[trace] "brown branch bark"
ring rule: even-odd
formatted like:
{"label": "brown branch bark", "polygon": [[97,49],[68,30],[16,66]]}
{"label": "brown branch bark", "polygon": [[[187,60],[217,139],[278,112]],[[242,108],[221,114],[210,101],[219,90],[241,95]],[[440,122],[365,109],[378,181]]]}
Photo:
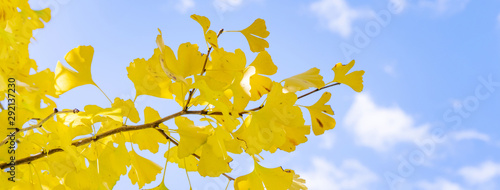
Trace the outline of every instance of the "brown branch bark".
{"label": "brown branch bark", "polygon": [[[202,71],[200,75],[203,75],[206,71],[206,66],[211,52],[213,48],[214,47],[210,46],[207,51],[206,58],[204,62],[204,64],[202,68]],[[192,98],[192,97],[196,91],[196,88],[193,88],[189,93],[188,100],[187,98],[186,104],[184,108],[185,111],[189,110],[188,109],[189,104]],[[217,38],[221,35],[224,30],[225,29],[220,29],[217,35]]]}
{"label": "brown branch bark", "polygon": [[[188,111],[182,110],[154,122],[144,124],[140,125],[124,125],[121,127],[98,134],[94,136],[81,139],[76,141],[72,143],[72,145],[78,147],[89,143],[93,141],[96,141],[115,134],[122,132],[138,130],[149,128],[153,128],[164,122],[179,116],[190,114],[201,115],[222,115],[222,112],[210,112],[205,110],[193,111]],[[58,152],[65,151],[60,148],[55,148],[47,151],[43,151],[34,155],[17,160],[16,160],[15,164],[17,165],[29,163],[36,160],[55,153]],[[318,89],[316,89],[301,96],[297,98],[300,99],[319,91],[333,86],[339,85],[339,83],[335,83]],[[240,112],[239,115],[247,114],[253,111],[257,111],[263,108],[263,105],[246,111]],[[162,130],[164,135],[175,144],[178,145],[178,143],[176,140],[169,136]],[[5,169],[11,165],[8,163],[0,163],[0,169]],[[57,113],[63,113],[61,112],[56,112],[52,114],[48,118],[52,116]],[[234,179],[232,178],[224,174],[229,179]],[[24,128],[24,130],[28,130],[28,128]],[[196,154],[195,157],[200,158]]]}
{"label": "brown branch bark", "polygon": [[[29,127],[18,129],[20,128],[16,128],[16,133],[19,132],[27,131],[32,129],[41,127],[43,124],[44,123],[55,115],[57,114],[64,113],[77,113],[79,112],[78,109],[62,111],[58,111],[57,109],[54,109],[54,112],[39,122],[35,125]],[[0,146],[4,145],[5,143],[9,138],[10,137],[6,137],[5,139],[0,142]]]}
{"label": "brown branch bark", "polygon": [[303,98],[309,95],[324,89],[338,85],[340,85],[340,83],[335,83],[328,85],[321,88],[316,89],[309,92],[297,98],[299,99]]}

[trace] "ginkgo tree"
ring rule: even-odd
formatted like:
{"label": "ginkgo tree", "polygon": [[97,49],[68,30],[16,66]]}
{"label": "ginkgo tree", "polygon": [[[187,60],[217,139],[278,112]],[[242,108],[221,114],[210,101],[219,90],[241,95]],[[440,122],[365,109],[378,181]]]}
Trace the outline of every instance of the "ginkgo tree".
{"label": "ginkgo tree", "polygon": [[[69,67],[58,62],[53,69],[38,70],[35,60],[29,58],[28,46],[34,30],[41,28],[50,20],[50,9],[32,10],[26,0],[14,1],[3,1],[0,10],[0,99],[4,103],[1,107],[0,150],[0,189],[112,189],[122,175],[127,175],[133,184],[138,184],[139,188],[154,181],[170,161],[188,172],[196,172],[202,176],[216,177],[223,176],[234,182],[234,189],[307,189],[304,180],[292,170],[279,167],[267,168],[258,163],[263,159],[260,155],[263,151],[274,153],[279,150],[292,153],[298,145],[306,142],[312,128],[314,135],[319,135],[335,127],[334,112],[328,103],[332,94],[326,91],[315,104],[306,106],[297,104],[299,100],[309,95],[343,83],[359,93],[363,89],[362,78],[364,71],[349,72],[354,65],[354,60],[345,66],[338,62],[332,69],[333,80],[326,84],[316,67],[278,82],[270,78],[278,69],[266,49],[269,45],[265,38],[269,36],[264,19],[257,19],[249,26],[242,30],[216,32],[210,28],[210,20],[204,16],[192,15],[192,19],[200,24],[206,41],[207,51],[202,53],[199,46],[188,42],[180,45],[176,53],[164,43],[161,30],[156,38],[157,48],[153,49],[151,57],[134,59],[127,68],[128,77],[133,83],[136,91],[134,99],[108,98],[111,107],[87,105],[82,109],[57,109],[56,99],[74,88],[84,85],[92,85],[102,91],[93,79],[91,68],[94,51],[93,46],[79,46],[68,52],[64,58]],[[174,100],[179,104],[179,111],[174,113],[160,113],[151,107],[145,107],[142,119],[135,105],[136,98],[142,95]],[[218,38],[229,33],[240,33],[247,39],[250,50],[257,55],[254,60],[247,60],[243,50],[226,51],[218,42]],[[251,173],[241,176],[228,176],[232,169],[229,164],[234,154],[246,154],[253,158],[254,168]],[[158,153],[160,144],[168,145],[168,150],[163,153],[167,161],[163,167],[137,153],[134,148],[128,149],[125,144],[135,144],[138,149]],[[304,118],[306,109],[309,113],[311,124],[307,124]],[[154,189],[167,189],[163,181]],[[167,126],[163,123],[173,119],[175,126]],[[192,119],[189,115],[201,115],[201,119]],[[173,137],[175,132],[179,139]],[[261,106],[249,107],[256,104]]]}

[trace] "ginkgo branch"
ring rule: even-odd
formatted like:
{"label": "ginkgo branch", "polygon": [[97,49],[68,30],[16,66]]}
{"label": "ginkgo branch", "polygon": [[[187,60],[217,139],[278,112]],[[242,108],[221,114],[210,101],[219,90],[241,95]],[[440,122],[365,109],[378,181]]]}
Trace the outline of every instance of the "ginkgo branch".
{"label": "ginkgo branch", "polygon": [[[182,110],[153,122],[139,125],[124,125],[120,127],[101,133],[91,137],[87,137],[76,141],[70,144],[77,147],[84,145],[94,141],[97,141],[106,137],[119,133],[128,131],[132,131],[150,128],[156,128],[159,124],[179,116],[191,114],[198,115],[222,115],[222,112],[211,112],[206,110],[190,111]],[[65,151],[61,148],[55,148],[47,151],[43,151],[39,153],[15,161],[15,165],[25,164],[58,152]],[[299,99],[303,98],[309,95],[324,89],[338,85],[340,83],[335,83],[323,87],[318,89],[313,90],[297,98]],[[241,115],[249,113],[253,111],[257,111],[263,108],[265,106],[260,106],[255,108],[245,111],[238,113]],[[165,134],[164,136],[177,146],[178,142],[174,139],[166,134],[162,129],[157,128],[157,130],[161,130]],[[10,166],[10,163],[0,163],[0,169],[4,169]],[[53,114],[65,112],[67,113],[72,111],[63,111],[59,112],[52,113],[48,118],[53,117]],[[35,127],[31,126],[33,127],[20,129],[24,131]],[[234,179],[229,176],[225,175],[229,179]],[[200,157],[196,155],[193,155],[199,159]],[[40,125],[34,125],[36,126],[41,127],[41,123]]]}
{"label": "ginkgo branch", "polygon": [[334,83],[329,85],[328,85],[321,88],[316,89],[309,92],[305,94],[298,97],[298,99],[304,98],[305,97],[309,95],[324,89],[338,85],[340,85],[340,83]]}
{"label": "ginkgo branch", "polygon": [[[71,145],[76,147],[84,145],[89,143],[93,141],[97,141],[106,137],[122,132],[139,130],[148,128],[152,128],[166,121],[182,115],[187,114],[183,111],[175,113],[154,122],[138,125],[129,126],[125,125],[96,135],[91,137],[87,137],[76,141],[71,144]],[[47,151],[43,151],[34,155],[17,160],[16,160],[15,164],[17,165],[21,164],[25,164],[33,161],[47,156],[57,152],[64,151],[63,149],[59,148],[55,148]],[[0,169],[6,169],[10,164],[8,163],[0,163]]]}
{"label": "ginkgo branch", "polygon": [[[201,74],[199,75],[203,75],[206,71],[206,66],[211,52],[213,48],[214,47],[210,46],[207,51],[206,57],[204,61],[204,65],[203,65]],[[185,107],[184,105],[184,110],[187,111],[188,109],[189,104],[196,90],[196,88],[193,88],[189,93],[188,99],[187,99]],[[224,30],[225,29],[220,29],[217,35],[217,38],[221,35]]]}
{"label": "ginkgo branch", "polygon": [[[78,109],[68,110],[59,111],[55,108],[53,113],[52,113],[48,116],[39,122],[35,125],[33,125],[29,127],[18,129],[20,128],[15,128],[16,132],[22,132],[37,128],[41,127],[43,124],[44,123],[54,116],[54,115],[64,113],[78,113],[79,111]],[[0,142],[0,146],[4,145],[6,143],[9,138],[10,137],[6,137],[3,141]]]}

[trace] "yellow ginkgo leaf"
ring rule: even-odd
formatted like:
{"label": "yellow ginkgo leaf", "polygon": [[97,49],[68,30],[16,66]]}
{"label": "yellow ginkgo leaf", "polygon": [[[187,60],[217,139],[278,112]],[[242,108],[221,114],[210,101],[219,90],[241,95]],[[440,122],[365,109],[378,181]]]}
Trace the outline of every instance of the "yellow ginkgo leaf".
{"label": "yellow ginkgo leaf", "polygon": [[212,47],[217,48],[218,48],[218,44],[217,39],[218,39],[217,34],[215,31],[211,30],[209,30],[205,35],[205,39]]}
{"label": "yellow ginkgo leaf", "polygon": [[212,79],[221,83],[221,85],[217,89],[210,81],[206,81],[210,87],[215,90],[220,90],[228,86],[234,81],[235,77],[235,73],[242,73],[245,68],[246,62],[246,57],[244,53],[241,49],[237,49],[233,52],[228,52],[223,49],[225,48],[217,48],[219,49],[214,49],[211,55],[212,60],[207,65],[207,72],[206,76],[210,77]]}
{"label": "yellow ginkgo leaf", "polygon": [[171,79],[175,81],[181,81],[186,83],[185,78],[196,74],[200,74],[203,68],[204,62],[206,55],[202,55],[197,44],[192,44],[188,42],[180,45],[178,49],[178,59],[176,58],[174,53],[170,47],[164,45],[164,46],[160,48],[161,52],[159,56],[159,62],[164,73]]}
{"label": "yellow ginkgo leaf", "polygon": [[212,47],[217,48],[218,48],[217,39],[218,37],[216,32],[212,30],[208,30],[210,26],[210,21],[207,17],[194,14],[190,16],[192,17],[191,18],[196,21],[202,26],[205,39]]}
{"label": "yellow ginkgo leaf", "polygon": [[197,171],[198,169],[198,165],[199,161],[198,160],[195,156],[191,155],[181,159],[177,156],[178,154],[178,146],[174,146],[176,147],[172,147],[167,151],[165,152],[164,156],[169,162],[177,164],[179,168],[184,168],[188,171]]}
{"label": "yellow ginkgo leaf", "polygon": [[163,52],[163,50],[165,46],[161,31],[158,27],[159,35],[157,35],[156,41],[157,45],[160,50],[160,52]]}
{"label": "yellow ginkgo leaf", "polygon": [[283,80],[285,82],[284,87],[288,92],[292,92],[292,93],[310,88],[310,87],[319,88],[323,87],[325,84],[322,79],[324,78],[319,74],[320,70],[319,69],[314,67],[305,72],[291,77]]}
{"label": "yellow ginkgo leaf", "polygon": [[185,117],[180,116],[175,118],[175,123],[178,128],[178,133],[180,137],[178,148],[178,159],[182,159],[194,153],[201,146],[206,143],[208,137],[213,133],[213,129],[210,125],[208,126],[194,126],[194,122]]}
{"label": "yellow ginkgo leaf", "polygon": [[129,99],[130,100],[124,101],[124,100],[117,97],[116,97],[112,105],[113,108],[120,108],[123,116],[129,118],[132,122],[136,123],[140,121],[139,114],[135,106],[133,101]]}
{"label": "yellow ginkgo leaf", "polygon": [[[290,190],[308,190],[308,189],[305,184],[306,182],[306,180],[299,177],[301,176],[297,174],[294,174],[293,179],[293,181],[289,189]],[[294,173],[296,173],[292,171],[294,170],[290,171]],[[290,170],[286,170],[284,171],[288,171]]]}
{"label": "yellow ginkgo leaf", "polygon": [[285,190],[291,187],[294,175],[293,170],[284,170],[280,167],[274,168],[267,168],[263,167],[254,160],[254,168],[253,172],[243,176],[236,178],[234,185],[235,190],[262,190],[266,189],[279,190]]}
{"label": "yellow ginkgo leaf", "polygon": [[211,78],[210,78],[206,76],[195,76],[195,83],[192,87],[196,88],[200,90],[200,97],[208,103],[214,106],[212,110],[214,110],[221,111],[226,118],[226,119],[230,120],[231,119],[229,115],[230,108],[232,103],[230,102],[229,98],[225,95],[223,91],[217,90],[212,89],[208,84],[209,84]]}
{"label": "yellow ginkgo leaf", "polygon": [[95,85],[91,75],[91,63],[93,58],[94,50],[92,46],[79,46],[66,54],[65,59],[68,64],[76,70],[76,72],[64,66],[58,61],[55,72],[55,81],[56,95],[62,94],[76,87],[87,84],[91,84]]}
{"label": "yellow ginkgo leaf", "polygon": [[[127,166],[130,165],[130,157],[124,143],[115,148],[112,143],[108,143],[103,151],[99,153],[99,163],[98,161],[99,166],[100,178],[105,182],[112,188],[120,178],[121,175],[125,175],[127,172]],[[105,172],[106,175],[101,175]]]}
{"label": "yellow ginkgo leaf", "polygon": [[207,142],[202,149],[202,153],[198,167],[198,171],[201,176],[205,176],[216,177],[220,176],[222,173],[228,173],[232,170],[229,166],[229,162],[231,162],[232,158],[228,156],[227,151],[225,146],[225,142],[232,139],[230,135],[222,127],[216,127],[214,135],[208,136]]}
{"label": "yellow ginkgo leaf", "polygon": [[153,188],[149,189],[144,189],[147,190],[169,190],[165,185],[163,180],[159,185]]}
{"label": "yellow ginkgo leaf", "polygon": [[[121,108],[102,108],[96,105],[86,105],[84,108],[85,112],[79,112],[78,115],[81,115],[81,122],[83,122],[87,125],[89,126],[93,124],[94,123],[102,121],[108,118],[116,121],[123,122],[123,117],[122,113]],[[89,116],[87,117],[84,116]]]}
{"label": "yellow ginkgo leaf", "polygon": [[[160,120],[161,118],[160,113],[159,115],[158,111],[157,111],[152,108],[148,106],[144,109],[144,115],[145,121],[143,122],[147,123],[151,123]],[[168,130],[168,128],[165,124],[161,123],[160,123],[158,127],[165,130]]]}
{"label": "yellow ginkgo leaf", "polygon": [[355,91],[360,93],[363,89],[363,75],[365,72],[364,70],[356,71],[354,71],[348,74],[346,73],[354,66],[355,62],[353,59],[349,64],[345,65],[340,64],[342,63],[338,63],[331,69],[333,70],[335,74],[334,79],[332,82],[336,82],[348,85],[349,86]]}
{"label": "yellow ginkgo leaf", "polygon": [[[271,75],[277,73],[277,68],[272,61],[271,57],[267,51],[261,51],[257,56],[251,64],[243,70],[243,75],[241,79],[235,77],[235,81],[240,84],[233,83],[232,86],[233,97],[235,97],[234,102],[235,111],[245,108],[249,100],[256,101],[269,92],[272,85],[272,80],[269,78],[258,74]],[[239,74],[234,75],[239,77]]]}
{"label": "yellow ginkgo leaf", "polygon": [[47,69],[32,75],[29,75],[27,82],[29,85],[34,84],[34,86],[39,89],[37,89],[36,93],[40,93],[42,95],[49,95],[53,97],[58,98],[58,96],[56,93],[54,75],[55,77],[54,73],[47,68]]}
{"label": "yellow ginkgo leaf", "polygon": [[[235,73],[235,79],[234,81],[229,88],[231,90],[225,91],[226,95],[228,98],[233,97],[233,107],[231,111],[235,112],[235,114],[244,111],[246,107],[250,100],[250,95],[251,95],[249,91],[250,89],[249,80],[249,76],[246,77],[247,85],[243,82],[245,75],[241,73]],[[246,86],[247,88],[244,87]]]}
{"label": "yellow ginkgo leaf", "polygon": [[172,71],[171,65],[177,65],[177,60],[174,53],[171,48],[165,45],[163,39],[162,34],[160,29],[158,27],[159,34],[156,39],[157,47],[158,45],[159,52],[157,52],[155,48],[155,53],[152,58],[158,58],[154,60],[150,59],[153,64],[157,64],[159,63],[164,74],[169,78],[175,81],[180,81],[185,82],[184,77],[180,76],[179,74]]}
{"label": "yellow ginkgo leaf", "polygon": [[158,165],[154,162],[139,155],[133,150],[129,152],[131,165],[131,168],[129,172],[128,176],[130,179],[132,184],[134,184],[138,183],[139,187],[140,188],[141,188],[147,183],[149,183],[155,180],[156,180],[156,175],[160,173],[161,173],[162,167]]}
{"label": "yellow ginkgo leaf", "polygon": [[270,33],[267,30],[267,28],[263,19],[258,18],[248,27],[240,31],[246,38],[249,44],[251,52],[259,52],[264,51],[266,47],[267,49],[269,46],[269,44],[264,38],[268,37]]}
{"label": "yellow ginkgo leaf", "polygon": [[210,21],[207,17],[194,14],[190,16],[192,19],[196,21],[202,26],[204,34],[206,33],[210,26]]}
{"label": "yellow ginkgo leaf", "polygon": [[[132,143],[136,143],[139,147],[140,150],[146,150],[146,149],[152,152],[153,153],[157,153],[159,148],[159,143],[166,144],[168,141],[164,136],[155,129],[151,128],[147,128],[149,129],[145,129],[137,131],[131,132],[131,141]],[[158,120],[161,119],[161,118],[158,112],[152,108],[148,106],[147,106],[144,111],[145,123],[150,123]],[[167,130],[167,126],[160,122],[159,127],[165,130]]]}
{"label": "yellow ginkgo leaf", "polygon": [[310,106],[306,106],[306,107],[309,111],[311,116],[312,126],[313,131],[315,135],[319,135],[323,134],[325,130],[333,129],[334,128],[336,123],[334,118],[328,115],[333,115],[334,113],[330,105],[325,105],[330,99],[332,94],[328,92],[324,92],[321,98],[314,104]]}
{"label": "yellow ginkgo leaf", "polygon": [[274,83],[270,93],[269,94],[264,107],[258,111],[254,112],[245,119],[244,125],[237,130],[235,134],[240,140],[244,141],[247,147],[245,152],[249,154],[257,154],[264,150],[270,151],[272,153],[276,151],[279,148],[285,151],[290,152],[294,150],[297,145],[307,141],[306,135],[310,133],[310,127],[305,125],[304,126],[305,121],[302,116],[300,108],[294,105],[297,99],[296,95],[292,93],[283,93],[281,85],[278,83]]}
{"label": "yellow ginkgo leaf", "polygon": [[[189,88],[192,82],[192,79],[190,78],[186,79],[188,80],[184,80],[187,82],[176,82],[172,83],[169,87],[170,92],[174,95],[175,95],[175,100],[181,107],[185,107],[186,100],[186,96],[190,89],[191,88]],[[191,105],[194,102],[190,102]]]}
{"label": "yellow ginkgo leaf", "polygon": [[[66,176],[66,174],[74,172],[85,167],[85,159],[83,155],[76,158],[72,156],[69,152],[73,149],[70,148],[66,148],[68,149],[64,149],[64,153],[57,154],[53,154],[44,159],[47,162],[48,166],[48,170],[52,173],[50,174],[61,178]],[[79,153],[75,151],[78,155],[80,154]]]}
{"label": "yellow ginkgo leaf", "polygon": [[[77,171],[68,173],[65,177],[64,175],[65,183],[63,184],[67,187],[61,187],[60,189],[64,188],[75,189],[104,189],[107,187],[104,187],[104,183],[98,172],[98,165],[96,161],[89,161],[89,166],[88,168],[84,168]],[[82,178],[87,180],[81,180]]]}
{"label": "yellow ginkgo leaf", "polygon": [[264,95],[270,92],[272,85],[273,87],[273,82],[270,78],[260,75],[254,75],[250,77],[250,81],[251,89],[250,88],[251,96],[251,100],[254,101],[258,100]]}
{"label": "yellow ginkgo leaf", "polygon": [[167,63],[169,66],[175,73],[180,75],[185,78],[192,75],[199,74],[201,73],[203,66],[205,58],[205,55],[201,55],[201,53],[197,44],[192,44],[188,42],[189,43],[184,43],[179,46],[178,51],[178,63],[174,65],[172,64]]}
{"label": "yellow ginkgo leaf", "polygon": [[154,54],[147,61],[144,59],[137,59],[133,60],[127,68],[128,77],[134,84],[136,92],[136,97],[142,95],[148,95],[157,97],[162,98],[172,99],[173,97],[169,90],[169,87],[172,82],[169,77],[163,70],[159,60],[162,55],[159,48],[154,50]]}
{"label": "yellow ginkgo leaf", "polygon": [[256,73],[267,75],[274,75],[277,71],[278,68],[277,67],[273,62],[270,55],[267,51],[261,51],[256,57],[254,60],[249,66],[254,66],[256,70]]}

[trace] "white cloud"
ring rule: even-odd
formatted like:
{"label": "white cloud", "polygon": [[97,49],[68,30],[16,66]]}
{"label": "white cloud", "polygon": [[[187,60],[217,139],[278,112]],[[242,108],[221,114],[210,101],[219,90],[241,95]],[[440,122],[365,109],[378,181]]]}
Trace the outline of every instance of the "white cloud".
{"label": "white cloud", "polygon": [[433,182],[429,182],[425,181],[424,182],[420,182],[416,185],[422,190],[461,190],[463,189],[460,185],[449,181],[444,179],[438,179]]}
{"label": "white cloud", "polygon": [[456,132],[452,135],[454,139],[458,141],[467,140],[478,140],[486,142],[488,142],[490,141],[490,137],[486,134],[478,132],[474,130],[462,130],[464,131],[460,131]]}
{"label": "white cloud", "polygon": [[347,37],[352,33],[353,22],[360,19],[369,18],[373,16],[374,12],[369,9],[356,9],[352,8],[347,4],[345,0],[320,0],[315,2],[310,5],[310,10],[314,13],[320,18],[321,22],[325,23],[328,28],[333,32],[338,32],[342,37]]}
{"label": "white cloud", "polygon": [[378,177],[370,170],[363,165],[357,160],[344,160],[342,164],[338,167],[330,163],[326,160],[322,158],[313,158],[312,161],[313,165],[313,169],[309,171],[305,172],[300,172],[300,174],[306,181],[307,187],[311,190],[355,190],[373,189],[369,186],[378,181]]}
{"label": "white cloud", "polygon": [[242,5],[243,1],[244,0],[214,0],[213,3],[214,7],[218,10],[217,11],[223,12],[236,10],[235,9]]}
{"label": "white cloud", "polygon": [[472,184],[482,184],[490,181],[494,178],[498,176],[500,176],[500,163],[496,163],[491,161],[486,161],[484,162],[478,166],[471,166],[462,168],[459,170],[459,174],[468,182]]}
{"label": "white cloud", "polygon": [[365,93],[356,94],[353,104],[347,113],[345,120],[346,128],[354,133],[357,143],[379,150],[386,150],[398,143],[403,142],[413,142],[414,140],[421,139],[426,135],[429,127],[426,125],[417,127],[414,123],[413,118],[398,107],[381,107],[375,104],[369,94]]}
{"label": "white cloud", "polygon": [[419,0],[419,4],[421,7],[430,9],[441,15],[448,15],[456,13],[462,11],[466,6],[469,1],[470,0]]}
{"label": "white cloud", "polygon": [[336,138],[335,134],[330,132],[326,132],[326,133],[320,136],[321,141],[320,145],[319,143],[320,148],[326,149],[330,149],[333,148],[334,144],[335,144]]}
{"label": "white cloud", "polygon": [[188,10],[192,8],[194,8],[195,4],[196,3],[192,0],[180,0],[176,3],[175,7],[179,12],[184,13]]}

